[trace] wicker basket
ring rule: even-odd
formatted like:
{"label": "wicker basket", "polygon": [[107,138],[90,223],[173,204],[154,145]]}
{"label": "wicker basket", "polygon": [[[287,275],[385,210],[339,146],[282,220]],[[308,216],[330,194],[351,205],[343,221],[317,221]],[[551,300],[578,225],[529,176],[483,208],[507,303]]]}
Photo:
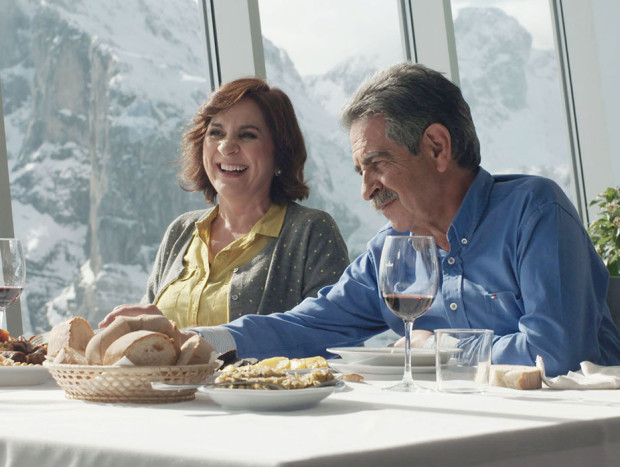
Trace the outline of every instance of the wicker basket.
{"label": "wicker basket", "polygon": [[186,389],[175,391],[158,391],[151,388],[152,381],[180,384],[205,382],[215,371],[219,366],[221,362],[217,361],[209,364],[178,366],[146,367],[106,366],[44,363],[57,383],[65,392],[67,398],[98,402],[151,403],[161,403],[191,400],[195,398],[196,389]]}

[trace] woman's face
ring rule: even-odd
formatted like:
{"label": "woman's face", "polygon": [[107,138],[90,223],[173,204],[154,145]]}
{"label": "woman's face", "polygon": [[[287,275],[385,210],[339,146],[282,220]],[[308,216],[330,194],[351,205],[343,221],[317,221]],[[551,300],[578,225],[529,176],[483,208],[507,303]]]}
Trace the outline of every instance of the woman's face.
{"label": "woman's face", "polygon": [[203,164],[209,178],[221,201],[261,202],[269,200],[270,189],[275,167],[274,148],[273,140],[260,108],[252,99],[244,98],[231,107],[216,114],[212,119],[207,129],[203,146]]}

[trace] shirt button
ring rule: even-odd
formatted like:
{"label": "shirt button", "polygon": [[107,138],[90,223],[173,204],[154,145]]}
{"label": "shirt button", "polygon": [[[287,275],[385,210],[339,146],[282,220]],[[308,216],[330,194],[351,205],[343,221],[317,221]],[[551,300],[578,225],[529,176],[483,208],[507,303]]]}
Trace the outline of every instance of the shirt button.
{"label": "shirt button", "polygon": [[235,267],[233,270],[234,273],[237,273],[239,269],[238,267]]}
{"label": "shirt button", "polygon": [[449,257],[447,261],[448,263],[448,264],[452,265],[456,262],[455,261],[454,257]]}
{"label": "shirt button", "polygon": [[449,305],[449,307],[452,311],[456,311],[458,307],[457,303],[453,302]]}
{"label": "shirt button", "polygon": [[465,245],[468,243],[468,242],[467,238],[462,238],[461,241],[462,244]]}
{"label": "shirt button", "polygon": [[238,298],[238,295],[235,294],[231,296],[231,299],[234,301],[238,300],[239,296]]}

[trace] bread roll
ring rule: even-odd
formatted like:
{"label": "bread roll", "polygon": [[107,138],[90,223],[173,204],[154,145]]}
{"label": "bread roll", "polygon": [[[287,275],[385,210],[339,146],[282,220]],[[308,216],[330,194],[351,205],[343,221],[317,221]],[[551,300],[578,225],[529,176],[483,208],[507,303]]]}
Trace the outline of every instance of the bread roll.
{"label": "bread roll", "polygon": [[532,366],[514,365],[509,365],[504,364],[500,365],[491,365],[489,381],[492,386],[504,387],[523,390],[538,389],[542,388],[542,379],[540,370],[536,367]]}
{"label": "bread roll", "polygon": [[135,317],[121,316],[117,318],[106,328],[100,333],[93,338],[86,349],[86,354],[89,364],[94,365],[98,365],[103,364],[104,357],[110,345],[118,339],[128,333],[141,330],[156,332],[164,334],[171,338],[177,359],[181,352],[180,346],[181,334],[176,325],[165,317],[161,315],[141,315]]}
{"label": "bread roll", "polygon": [[118,338],[108,347],[103,360],[103,365],[112,365],[118,362],[122,357],[127,357],[135,366],[164,366],[175,365],[177,358],[177,354],[171,338],[164,334],[146,330],[140,330],[128,333]]}
{"label": "bread roll", "polygon": [[181,348],[181,352],[177,361],[177,365],[205,364],[210,362],[215,359],[215,349],[209,342],[197,335],[195,335],[186,341]]}
{"label": "bread roll", "polygon": [[175,323],[171,321],[162,315],[142,315],[134,317],[122,317],[126,320],[130,327],[131,331],[146,330],[164,334],[173,339],[173,344],[178,357],[180,354],[180,350],[181,334]]}
{"label": "bread roll", "polygon": [[131,332],[131,328],[128,322],[123,317],[116,319],[106,328],[101,332],[97,334],[91,339],[86,348],[85,353],[89,365],[99,365],[103,364],[103,360],[108,347],[119,338]]}
{"label": "bread roll", "polygon": [[55,357],[64,347],[68,347],[79,353],[84,354],[88,343],[94,335],[92,328],[88,322],[84,318],[78,317],[73,318],[53,327],[50,333],[47,352],[48,356]]}
{"label": "bread roll", "polygon": [[63,347],[58,353],[55,358],[54,361],[55,364],[72,364],[87,365],[88,362],[84,354],[77,351],[69,347]]}

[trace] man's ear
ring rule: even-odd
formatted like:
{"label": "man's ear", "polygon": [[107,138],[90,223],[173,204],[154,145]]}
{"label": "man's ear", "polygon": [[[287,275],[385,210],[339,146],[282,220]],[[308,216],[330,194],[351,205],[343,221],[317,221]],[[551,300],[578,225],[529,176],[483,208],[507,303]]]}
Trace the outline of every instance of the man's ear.
{"label": "man's ear", "polygon": [[446,170],[452,158],[451,143],[451,137],[447,128],[441,124],[437,123],[433,123],[427,127],[423,135],[423,141],[431,153],[433,158],[436,160],[437,168],[441,173]]}

